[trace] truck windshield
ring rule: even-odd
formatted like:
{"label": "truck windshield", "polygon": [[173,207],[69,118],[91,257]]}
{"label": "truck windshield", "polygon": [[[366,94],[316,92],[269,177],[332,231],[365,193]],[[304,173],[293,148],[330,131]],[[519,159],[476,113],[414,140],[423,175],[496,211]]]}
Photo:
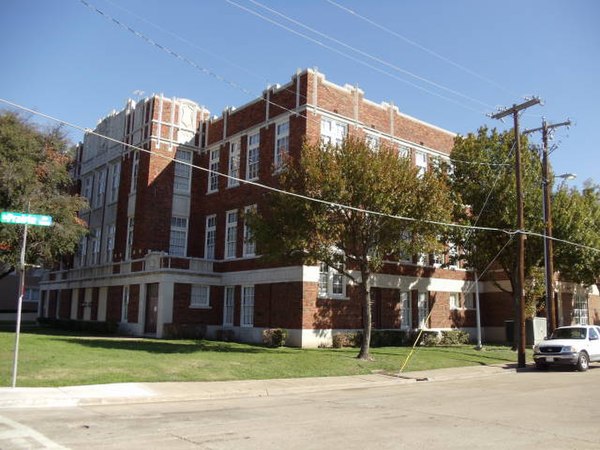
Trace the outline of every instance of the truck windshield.
{"label": "truck windshield", "polygon": [[559,328],[554,330],[552,334],[551,339],[586,339],[586,328]]}

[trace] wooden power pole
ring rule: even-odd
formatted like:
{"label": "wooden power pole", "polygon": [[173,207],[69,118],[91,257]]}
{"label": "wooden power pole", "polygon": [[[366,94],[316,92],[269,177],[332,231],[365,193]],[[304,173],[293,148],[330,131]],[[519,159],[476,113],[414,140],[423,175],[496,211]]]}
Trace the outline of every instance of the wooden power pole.
{"label": "wooden power pole", "polygon": [[517,200],[517,230],[518,236],[517,247],[518,253],[516,281],[514,296],[516,304],[516,324],[515,328],[518,345],[517,349],[518,355],[518,368],[524,368],[526,364],[525,353],[526,341],[524,290],[525,248],[524,219],[524,213],[522,184],[521,161],[520,135],[519,126],[519,112],[541,102],[539,98],[535,97],[518,105],[514,104],[510,107],[490,116],[494,119],[501,119],[509,115],[513,115],[514,126],[515,148],[515,177]]}
{"label": "wooden power pole", "polygon": [[549,337],[557,325],[557,310],[554,297],[554,286],[553,279],[554,274],[553,261],[552,226],[552,209],[550,192],[551,190],[548,159],[549,152],[548,143],[550,130],[560,127],[572,125],[569,120],[555,124],[548,124],[544,118],[541,127],[524,131],[524,135],[540,131],[542,132],[542,172],[543,194],[544,243],[545,272],[546,300],[547,334]]}

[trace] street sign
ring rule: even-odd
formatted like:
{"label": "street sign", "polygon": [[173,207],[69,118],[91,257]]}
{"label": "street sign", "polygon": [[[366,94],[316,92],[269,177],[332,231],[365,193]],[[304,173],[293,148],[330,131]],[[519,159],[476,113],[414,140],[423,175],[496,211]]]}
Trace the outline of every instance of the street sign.
{"label": "street sign", "polygon": [[53,221],[51,216],[43,215],[31,214],[14,212],[4,211],[0,213],[0,223],[17,224],[24,224],[38,226],[52,226]]}

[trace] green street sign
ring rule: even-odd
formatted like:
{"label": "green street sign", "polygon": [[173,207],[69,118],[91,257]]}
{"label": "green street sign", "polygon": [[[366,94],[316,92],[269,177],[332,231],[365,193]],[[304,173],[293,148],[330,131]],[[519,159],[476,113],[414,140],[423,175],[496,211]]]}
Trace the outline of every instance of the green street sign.
{"label": "green street sign", "polygon": [[17,224],[24,224],[38,226],[52,226],[53,221],[51,216],[43,215],[21,213],[15,212],[4,211],[0,213],[0,223]]}

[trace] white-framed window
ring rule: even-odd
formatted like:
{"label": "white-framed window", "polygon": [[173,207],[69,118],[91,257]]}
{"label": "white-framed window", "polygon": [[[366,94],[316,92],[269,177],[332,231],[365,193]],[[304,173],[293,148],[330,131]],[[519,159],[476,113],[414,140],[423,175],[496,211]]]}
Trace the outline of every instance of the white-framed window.
{"label": "white-framed window", "polygon": [[245,327],[252,327],[254,323],[254,313],[255,291],[255,286],[243,286],[242,289],[241,314],[240,322],[240,326]]}
{"label": "white-framed window", "polygon": [[106,182],[107,170],[103,169],[96,173],[96,177],[97,175],[96,189],[94,203],[94,208],[98,208],[103,206],[104,198],[106,190]]}
{"label": "white-framed window", "polygon": [[229,155],[228,175],[233,178],[228,178],[227,183],[227,187],[235,187],[239,185],[240,165],[240,142],[230,142]]}
{"label": "white-framed window", "polygon": [[226,213],[225,246],[225,258],[235,258],[237,255],[237,230],[238,214],[237,210],[233,210]]}
{"label": "white-framed window", "polygon": [[398,147],[398,153],[399,157],[405,158],[409,158],[410,156],[410,147],[406,146],[407,145],[400,144]]}
{"label": "white-framed window", "polygon": [[377,135],[370,133],[367,132],[365,135],[365,142],[368,147],[372,150],[375,151],[379,149],[380,145],[380,139]]}
{"label": "white-framed window", "polygon": [[134,228],[134,217],[129,217],[128,220],[127,234],[126,247],[125,256],[125,260],[127,260],[131,259],[132,255],[133,244]]}
{"label": "white-framed window", "polygon": [[427,170],[427,154],[424,152],[420,151],[416,151],[415,154],[415,164],[417,168],[419,177],[423,176]]}
{"label": "white-framed window", "polygon": [[210,287],[206,285],[192,285],[191,290],[190,304],[190,308],[208,308],[210,304]]}
{"label": "white-framed window", "polygon": [[116,228],[115,224],[106,226],[106,245],[105,258],[105,262],[108,263],[112,262],[113,253],[114,249],[115,237]]}
{"label": "white-framed window", "polygon": [[219,173],[219,149],[214,149],[210,151],[209,162],[208,185],[208,192],[214,192],[218,190],[219,178],[218,171]]}
{"label": "white-framed window", "polygon": [[449,268],[452,269],[456,269],[460,267],[460,262],[458,259],[459,251],[458,253],[458,248],[456,244],[452,242],[448,242],[447,247],[448,245],[448,249],[447,254],[448,252]]}
{"label": "white-framed window", "polygon": [[422,266],[423,266],[427,264],[427,254],[423,253],[418,253],[417,256],[417,260],[416,264]]}
{"label": "white-framed window", "polygon": [[235,287],[231,286],[225,287],[224,298],[223,321],[223,326],[227,326],[229,327],[233,326],[234,319],[235,297]]}
{"label": "white-framed window", "polygon": [[401,329],[407,330],[412,328],[412,310],[410,296],[410,292],[402,291],[400,294],[400,323]]}
{"label": "white-framed window", "polygon": [[83,236],[80,241],[79,250],[82,261],[82,263],[85,263],[85,257],[87,256],[87,252],[88,236]]}
{"label": "white-framed window", "polygon": [[578,291],[574,296],[573,303],[573,320],[575,324],[583,325],[587,325],[589,321],[588,306],[586,295]]}
{"label": "white-framed window", "polygon": [[418,309],[418,318],[419,328],[424,328],[424,329],[428,328],[427,325],[427,317],[429,313],[428,296],[428,292],[418,292],[418,303],[417,301]]}
{"label": "white-framed window", "polygon": [[260,152],[260,132],[257,132],[248,136],[247,151],[246,179],[251,180],[255,180],[259,178]]}
{"label": "white-framed window", "polygon": [[449,293],[449,305],[450,309],[454,310],[459,309],[461,308],[460,301],[460,293],[456,292],[453,292]]}
{"label": "white-framed window", "polygon": [[118,191],[120,180],[120,167],[121,169],[120,161],[111,166],[111,175],[110,190],[109,201],[112,203],[117,201],[118,197]]}
{"label": "white-framed window", "polygon": [[191,172],[192,152],[185,150],[177,150],[175,155],[174,174],[174,192],[187,193],[190,191]]}
{"label": "white-framed window", "polygon": [[205,258],[210,260],[215,259],[216,237],[217,224],[216,223],[216,215],[213,214],[206,217],[205,240]]}
{"label": "white-framed window", "polygon": [[275,147],[274,162],[274,166],[276,170],[280,169],[282,166],[285,158],[289,153],[289,121],[285,121],[276,125]]}
{"label": "white-framed window", "polygon": [[123,288],[122,302],[121,321],[124,322],[128,322],[128,318],[129,296],[129,285],[124,285]]}
{"label": "white-framed window", "polygon": [[131,173],[131,184],[130,193],[135,193],[137,189],[138,174],[139,170],[140,154],[139,150],[135,150],[133,154],[132,168]]}
{"label": "white-framed window", "polygon": [[341,146],[347,134],[347,125],[332,119],[326,118],[321,118],[321,141],[324,145]]}
{"label": "white-framed window", "polygon": [[93,178],[92,176],[88,176],[84,178],[83,185],[83,196],[87,199],[89,206],[93,206],[91,204],[92,197],[91,199],[92,191]]}
{"label": "white-framed window", "polygon": [[186,256],[187,238],[188,219],[186,217],[172,216],[171,219],[170,235],[169,254],[175,256]]}
{"label": "white-framed window", "polygon": [[463,294],[464,305],[463,303],[463,305],[465,309],[475,309],[475,294],[472,292],[468,292]]}
{"label": "white-framed window", "polygon": [[346,298],[346,283],[345,276],[335,268],[329,266],[325,263],[321,261],[319,268],[319,277],[318,296],[322,298]]}
{"label": "white-framed window", "polygon": [[[248,222],[245,218],[244,223],[244,240],[243,255],[246,257],[250,257],[255,256],[256,252],[256,244],[252,230],[248,223]],[[255,213],[256,209],[256,205],[247,206],[244,210],[245,214]]]}
{"label": "white-framed window", "polygon": [[100,228],[94,228],[92,231],[92,264],[98,264],[100,259],[101,237],[101,233]]}
{"label": "white-framed window", "polygon": [[39,302],[40,296],[40,289],[38,288],[34,288],[26,287],[24,292],[23,301],[30,302]]}

